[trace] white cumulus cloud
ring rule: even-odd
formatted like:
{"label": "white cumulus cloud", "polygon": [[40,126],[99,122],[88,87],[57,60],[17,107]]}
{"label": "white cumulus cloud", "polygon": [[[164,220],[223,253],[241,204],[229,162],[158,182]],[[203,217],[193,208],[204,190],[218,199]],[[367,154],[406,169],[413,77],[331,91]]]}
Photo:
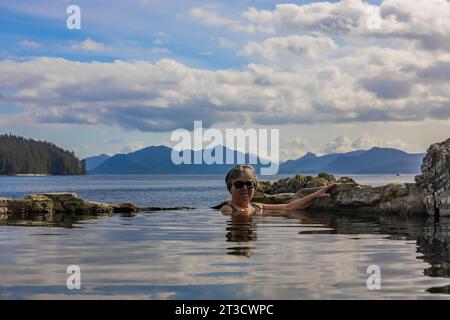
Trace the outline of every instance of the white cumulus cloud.
{"label": "white cumulus cloud", "polygon": [[97,42],[91,39],[91,38],[87,38],[83,41],[78,43],[73,44],[71,47],[71,48],[76,50],[95,51],[102,51],[106,49],[105,45],[103,43]]}

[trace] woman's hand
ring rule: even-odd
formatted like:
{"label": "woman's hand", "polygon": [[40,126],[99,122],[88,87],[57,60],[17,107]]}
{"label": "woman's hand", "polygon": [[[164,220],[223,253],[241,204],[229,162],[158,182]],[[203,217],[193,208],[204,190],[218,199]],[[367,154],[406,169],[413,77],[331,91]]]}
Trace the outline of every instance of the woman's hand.
{"label": "woman's hand", "polygon": [[337,183],[333,183],[328,185],[327,185],[323,187],[314,193],[314,196],[317,198],[331,197],[329,193],[326,193],[338,185]]}

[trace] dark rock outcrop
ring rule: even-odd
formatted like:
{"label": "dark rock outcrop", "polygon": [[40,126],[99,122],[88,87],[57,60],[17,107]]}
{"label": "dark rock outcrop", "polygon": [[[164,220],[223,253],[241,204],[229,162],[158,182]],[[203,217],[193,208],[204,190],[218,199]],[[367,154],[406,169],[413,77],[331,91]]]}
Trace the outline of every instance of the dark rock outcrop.
{"label": "dark rock outcrop", "polygon": [[67,215],[105,215],[113,213],[113,206],[103,203],[87,201],[79,198],[76,193],[46,193],[42,194],[32,194],[22,199],[0,198],[0,220],[12,219],[12,218],[45,220],[58,213],[63,213]]}
{"label": "dark rock outcrop", "polygon": [[54,215],[75,216],[99,216],[110,215],[114,213],[118,213],[129,214],[141,212],[164,210],[173,210],[192,209],[187,207],[175,207],[171,208],[153,207],[149,207],[141,208],[130,202],[126,202],[118,205],[109,204],[85,200],[78,197],[77,193],[44,193],[42,194],[32,194],[22,199],[0,198],[0,220],[21,219],[25,219],[43,221],[51,220]]}
{"label": "dark rock outcrop", "polygon": [[423,200],[429,215],[450,216],[450,139],[447,139],[446,141],[434,144],[430,146],[424,159],[421,168],[422,174],[415,177],[416,183],[420,189],[424,191],[425,195]]}
{"label": "dark rock outcrop", "polygon": [[261,193],[272,194],[295,193],[304,188],[308,188],[319,187],[324,186],[332,182],[341,183],[354,183],[356,182],[352,179],[346,176],[336,179],[333,175],[325,173],[320,173],[315,177],[308,175],[296,175],[292,177],[283,178],[277,181],[259,181],[258,183],[257,192]]}
{"label": "dark rock outcrop", "polygon": [[[316,199],[308,208],[308,210],[321,211],[335,211],[358,212],[381,214],[411,214],[424,215],[426,212],[423,201],[424,193],[413,183],[393,183],[379,187],[372,187],[351,183],[347,184],[339,184],[330,191],[330,197]],[[257,193],[252,201],[256,202],[275,204],[286,203],[296,198],[302,198],[320,189],[318,188],[304,188],[295,193],[285,193],[272,195]]]}
{"label": "dark rock outcrop", "polygon": [[[330,197],[316,199],[311,205],[311,210],[331,211],[329,210],[342,211],[354,211],[378,214],[398,214],[421,215],[425,214],[425,207],[422,200],[424,195],[414,183],[392,183],[387,185],[378,187],[363,186],[354,184],[342,184],[335,187],[330,193]],[[304,188],[295,196],[302,197],[312,192]]]}

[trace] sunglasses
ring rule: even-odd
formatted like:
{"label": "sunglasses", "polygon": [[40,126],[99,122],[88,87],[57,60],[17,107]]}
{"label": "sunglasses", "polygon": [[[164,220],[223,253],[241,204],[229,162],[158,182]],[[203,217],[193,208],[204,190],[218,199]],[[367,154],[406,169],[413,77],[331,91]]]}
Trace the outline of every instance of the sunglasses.
{"label": "sunglasses", "polygon": [[256,184],[257,185],[255,181],[244,181],[238,180],[233,183],[234,187],[238,189],[242,189],[245,185],[247,188],[248,189],[252,189],[256,188]]}

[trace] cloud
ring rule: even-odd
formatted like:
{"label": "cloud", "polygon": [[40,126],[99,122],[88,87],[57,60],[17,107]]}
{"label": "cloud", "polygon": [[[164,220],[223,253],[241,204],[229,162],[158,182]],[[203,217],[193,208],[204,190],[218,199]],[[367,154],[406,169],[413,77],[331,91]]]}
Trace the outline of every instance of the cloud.
{"label": "cloud", "polygon": [[434,63],[417,71],[417,76],[424,79],[435,82],[450,82],[450,62],[446,61],[438,61]]}
{"label": "cloud", "polygon": [[277,57],[282,59],[283,55],[286,58],[285,54],[289,54],[287,58],[292,58],[292,56],[306,57],[312,59],[317,59],[329,54],[338,48],[334,41],[332,39],[324,37],[313,37],[305,35],[300,36],[296,35],[292,35],[284,37],[277,37],[269,38],[260,43],[253,41],[246,44],[242,50],[242,54],[247,55],[259,54],[265,58],[272,60]]}
{"label": "cloud", "polygon": [[121,149],[120,153],[129,153],[142,149],[146,147],[146,144],[142,141],[133,141]]}
{"label": "cloud", "polygon": [[[287,70],[274,65],[250,64],[241,69],[209,70],[189,67],[172,59],[163,59],[153,63],[145,61],[79,62],[56,58],[38,58],[23,62],[7,61],[0,62],[0,103],[12,105],[22,110],[27,121],[50,123],[70,123],[92,125],[118,125],[124,128],[145,131],[165,131],[191,126],[194,120],[203,120],[206,126],[225,121],[248,122],[267,125],[358,122],[373,121],[419,121],[429,118],[450,119],[450,94],[441,74],[429,71],[437,64],[428,62],[437,59],[443,63],[447,57],[423,52],[375,48],[347,52],[347,56],[337,59],[322,59],[313,63],[297,66],[293,61]],[[401,85],[402,79],[409,79],[408,85]],[[435,77],[437,81],[431,82],[429,77]],[[389,90],[394,85],[397,90]]]}
{"label": "cloud", "polygon": [[150,50],[152,54],[158,54],[156,55],[164,54],[168,54],[172,53],[169,49],[160,47],[155,47]]}
{"label": "cloud", "polygon": [[415,40],[422,48],[430,50],[442,49],[446,50],[450,48],[450,39],[448,35],[450,31],[450,2],[443,0],[419,0],[415,1],[403,0],[384,0],[378,7],[359,0],[344,0],[335,3],[321,2],[301,5],[293,4],[277,4],[275,10],[258,10],[254,8],[250,8],[242,14],[252,23],[276,29],[286,29],[296,33],[313,32],[331,35],[350,36],[359,36],[379,38],[395,38],[411,40]]}
{"label": "cloud", "polygon": [[[3,121],[24,121],[42,123],[68,123],[92,126],[103,125],[116,125],[129,130],[161,132],[191,126],[194,120],[203,120],[205,126],[228,121],[247,124],[266,125],[416,121],[429,119],[450,120],[450,94],[448,87],[450,68],[450,55],[441,45],[439,50],[424,46],[423,41],[442,36],[449,38],[447,2],[440,0],[408,2],[401,0],[385,0],[378,7],[358,0],[347,0],[334,3],[318,2],[303,5],[291,4],[278,4],[273,11],[251,8],[230,18],[222,16],[231,11],[212,5],[191,9],[190,15],[205,25],[233,31],[233,38],[227,33],[213,35],[210,40],[228,50],[211,50],[213,46],[206,42],[192,48],[191,53],[209,55],[206,60],[216,62],[232,59],[222,51],[237,53],[238,64],[211,70],[182,63],[189,60],[162,59],[153,63],[141,60],[104,62],[80,62],[57,58],[39,58],[23,61],[0,61],[0,103],[18,108],[23,112],[16,116],[5,115]],[[165,33],[157,32],[151,48],[145,50],[156,55],[170,53],[178,59],[180,50],[172,53],[162,45],[170,41]],[[106,45],[88,39],[72,46],[80,50],[106,50]],[[367,19],[374,15],[381,19],[381,28],[374,28]],[[345,141],[336,141],[337,145],[345,148]]]}
{"label": "cloud", "polygon": [[332,153],[341,153],[348,152],[354,150],[351,145],[352,143],[350,139],[348,137],[344,136],[339,136],[333,140],[328,142],[322,147],[321,152],[325,154]]}
{"label": "cloud", "polygon": [[218,46],[221,48],[235,50],[239,49],[238,48],[238,44],[235,42],[224,37],[219,37],[218,42]]}
{"label": "cloud", "polygon": [[41,47],[43,45],[40,43],[35,41],[29,40],[21,40],[23,41],[19,41],[18,44],[23,47],[29,49],[37,49]]}
{"label": "cloud", "polygon": [[91,39],[91,38],[87,38],[83,41],[78,43],[73,44],[71,47],[71,48],[76,50],[95,51],[102,51],[106,49],[105,45],[103,43],[97,42]]}
{"label": "cloud", "polygon": [[256,33],[256,32],[269,33],[273,33],[273,28],[270,26],[263,26],[255,24],[249,24],[245,25],[238,21],[238,20],[221,17],[217,12],[203,8],[192,8],[189,15],[198,20],[203,24],[207,26],[220,27],[225,27],[235,32]]}
{"label": "cloud", "polygon": [[301,137],[295,137],[290,139],[289,139],[284,142],[285,148],[281,148],[280,151],[280,159],[281,161],[285,161],[291,159],[296,159],[308,152],[314,151],[313,148],[309,142],[305,139]]}
{"label": "cloud", "polygon": [[354,140],[351,146],[356,150],[361,149],[369,149],[373,147],[380,147],[393,148],[403,150],[411,148],[411,146],[405,142],[400,139],[396,138],[391,140],[383,139],[371,136],[367,133],[363,133],[360,137]]}
{"label": "cloud", "polygon": [[398,99],[407,97],[410,94],[412,85],[408,80],[402,79],[394,79],[387,75],[383,75],[372,78],[361,79],[361,83],[364,88],[374,93],[379,97],[383,99]]}
{"label": "cloud", "polygon": [[320,148],[320,152],[324,154],[335,153],[343,153],[358,150],[367,150],[373,147],[378,147],[393,148],[401,150],[411,149],[410,145],[400,139],[396,138],[391,140],[378,138],[379,137],[370,136],[368,133],[364,132],[361,136],[353,140],[352,140],[346,136],[340,136],[328,142]]}
{"label": "cloud", "polygon": [[169,44],[169,37],[166,33],[162,32],[157,32],[156,35],[155,39],[153,42],[154,45],[159,46],[164,46],[168,44]]}

